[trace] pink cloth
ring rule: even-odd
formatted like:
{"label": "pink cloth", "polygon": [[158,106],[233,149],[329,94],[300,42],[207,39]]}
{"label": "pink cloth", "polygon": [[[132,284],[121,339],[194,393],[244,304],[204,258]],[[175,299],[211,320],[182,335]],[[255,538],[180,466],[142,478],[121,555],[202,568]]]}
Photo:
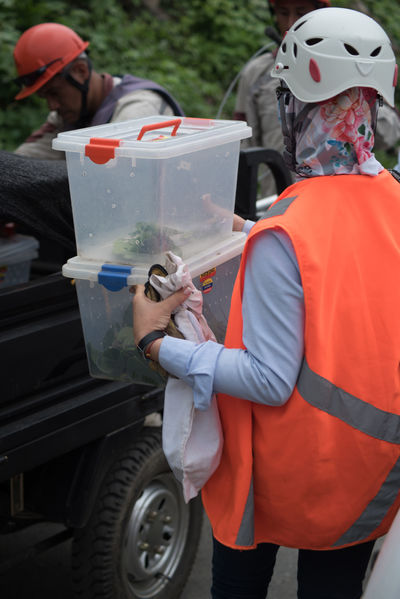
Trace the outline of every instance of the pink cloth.
{"label": "pink cloth", "polygon": [[[364,174],[375,176],[383,170],[383,166],[377,161],[372,151],[374,143],[374,121],[376,117],[376,103],[377,95],[375,91],[369,88],[351,88],[333,98],[315,105],[309,112],[295,132],[296,146],[297,174],[301,177],[341,174]],[[288,124],[293,121],[306,105],[292,96],[285,110]]]}

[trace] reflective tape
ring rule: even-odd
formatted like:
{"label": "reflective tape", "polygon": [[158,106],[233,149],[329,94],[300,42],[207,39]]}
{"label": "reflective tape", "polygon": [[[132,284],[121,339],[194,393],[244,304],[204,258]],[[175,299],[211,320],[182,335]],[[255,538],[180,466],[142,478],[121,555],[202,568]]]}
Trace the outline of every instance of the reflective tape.
{"label": "reflective tape", "polygon": [[[336,386],[326,379],[312,371],[304,358],[297,385],[298,391],[304,400],[311,405],[339,419],[354,428],[374,438],[395,444],[400,444],[400,416],[377,408]],[[397,497],[400,489],[400,458],[399,458],[381,486],[376,496],[372,499],[358,519],[352,525],[338,540],[332,547],[336,547],[365,540],[378,528]]]}
{"label": "reflective tape", "polygon": [[270,207],[267,211],[266,215],[262,220],[276,216],[281,215],[285,213],[287,209],[291,204],[298,196],[291,197],[287,197],[282,199],[278,202]]}
{"label": "reflective tape", "polygon": [[377,408],[368,403],[336,386],[326,379],[312,371],[304,358],[297,384],[297,389],[306,402],[329,414],[338,418],[352,427],[377,439],[396,444],[400,444],[400,416]]}
{"label": "reflective tape", "polygon": [[400,458],[399,458],[385,480],[376,496],[372,500],[361,515],[355,522],[338,540],[333,546],[334,547],[367,539],[380,525],[389,509],[393,504],[397,497],[399,491],[400,469]]}
{"label": "reflective tape", "polygon": [[254,543],[254,500],[253,479],[252,477],[251,481],[248,495],[241,523],[235,543],[237,545],[245,547],[252,546]]}

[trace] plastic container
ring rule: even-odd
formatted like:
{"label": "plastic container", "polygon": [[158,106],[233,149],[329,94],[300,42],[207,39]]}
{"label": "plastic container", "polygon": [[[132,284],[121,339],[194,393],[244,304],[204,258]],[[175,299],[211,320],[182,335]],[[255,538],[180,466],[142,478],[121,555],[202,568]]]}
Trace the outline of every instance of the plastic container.
{"label": "plastic container", "polygon": [[31,261],[38,256],[38,252],[39,242],[33,237],[19,234],[15,234],[6,238],[0,238],[0,289],[14,285],[25,283],[29,280],[31,265]]}
{"label": "plastic container", "polygon": [[[63,275],[75,279],[90,373],[92,377],[152,384],[163,384],[163,378],[151,368],[138,352],[134,344],[132,326],[132,295],[129,290],[130,285],[146,282],[150,263],[145,267],[135,267],[95,263],[83,260],[77,256],[69,260],[63,267]],[[240,257],[246,237],[244,233],[231,233],[230,238],[216,245],[210,250],[199,254],[193,259],[186,262],[191,274],[195,286],[203,291],[203,312],[218,341],[223,342],[227,323],[233,286],[240,262]]]}
{"label": "plastic container", "polygon": [[78,255],[83,259],[122,264],[153,263],[161,260],[163,251],[170,250],[185,260],[225,238],[229,238],[232,229],[240,140],[251,135],[251,130],[245,122],[188,118],[177,118],[166,121],[162,115],[60,133],[53,142],[53,148],[66,151],[66,157]]}

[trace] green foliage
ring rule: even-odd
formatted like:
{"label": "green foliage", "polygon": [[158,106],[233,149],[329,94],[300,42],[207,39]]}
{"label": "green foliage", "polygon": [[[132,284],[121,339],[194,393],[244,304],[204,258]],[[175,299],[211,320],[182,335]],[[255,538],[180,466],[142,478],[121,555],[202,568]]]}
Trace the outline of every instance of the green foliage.
{"label": "green foliage", "polygon": [[[90,41],[90,54],[96,70],[119,74],[129,72],[138,76],[150,78],[167,87],[177,98],[188,115],[200,117],[215,117],[229,85],[248,59],[262,46],[269,42],[264,33],[265,28],[271,21],[266,0],[158,0],[88,0],[84,3],[77,0],[0,0],[0,13],[2,25],[0,32],[0,77],[3,84],[0,88],[0,148],[13,149],[36,127],[42,123],[47,113],[46,104],[34,97],[17,102],[13,99],[18,89],[12,81],[16,74],[12,55],[14,46],[22,32],[32,25],[47,21],[59,22],[71,27],[83,38]],[[397,0],[333,0],[333,5],[360,8],[361,4],[380,21],[389,34],[396,50],[400,55],[400,5]],[[231,118],[234,101],[234,92],[224,107],[221,118]]]}
{"label": "green foliage", "polygon": [[[167,87],[177,98],[188,115],[202,117],[214,117],[230,82],[250,56],[267,41],[263,31],[270,18],[265,0],[249,0],[244,3],[231,0],[176,0],[160,2],[157,14],[151,12],[143,0],[89,0],[82,6],[81,1],[29,0],[0,0],[0,13],[3,26],[0,35],[0,77],[3,83],[0,89],[0,148],[12,149],[43,121],[47,112],[45,104],[32,97],[17,102],[13,100],[18,89],[12,81],[16,74],[12,56],[14,46],[22,32],[30,26],[47,21],[59,22],[71,27],[83,38],[90,41],[90,55],[97,70],[118,74],[129,72],[138,76],[150,78]],[[231,118],[233,107],[233,95],[221,117]]]}

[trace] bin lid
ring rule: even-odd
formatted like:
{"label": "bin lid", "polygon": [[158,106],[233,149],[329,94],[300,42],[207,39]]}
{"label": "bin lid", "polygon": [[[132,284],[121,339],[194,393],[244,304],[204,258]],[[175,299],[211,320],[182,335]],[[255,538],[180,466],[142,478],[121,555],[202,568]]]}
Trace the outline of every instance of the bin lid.
{"label": "bin lid", "polygon": [[38,240],[33,237],[20,234],[16,234],[6,238],[0,238],[0,265],[13,264],[30,260],[37,257],[39,244]]}
{"label": "bin lid", "polygon": [[127,157],[156,159],[167,158],[201,150],[250,137],[252,131],[245,121],[224,120],[183,117],[166,119],[165,115],[156,115],[149,117],[85,128],[59,133],[52,143],[54,149],[69,152],[85,154],[95,162],[102,164],[115,157]]}
{"label": "bin lid", "polygon": [[[67,263],[63,265],[62,274],[66,277],[81,280],[86,280],[98,283],[101,282],[109,289],[115,291],[127,286],[138,284],[144,284],[148,278],[148,271],[152,264],[136,266],[119,264],[104,264],[100,262],[88,260],[84,260],[78,256],[69,259]],[[185,261],[190,273],[193,278],[226,262],[242,253],[247,234],[240,232],[233,232],[231,236],[215,245],[210,249],[198,253],[193,257]],[[102,281],[108,276],[115,280],[109,285]],[[115,284],[115,288],[111,287]]]}

